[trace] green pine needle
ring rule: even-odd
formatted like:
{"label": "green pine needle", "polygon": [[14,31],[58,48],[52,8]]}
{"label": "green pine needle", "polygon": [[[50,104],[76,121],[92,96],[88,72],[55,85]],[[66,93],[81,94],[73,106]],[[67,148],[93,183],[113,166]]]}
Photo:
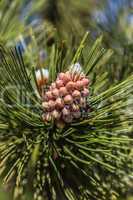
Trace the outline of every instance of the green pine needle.
{"label": "green pine needle", "polygon": [[[20,198],[24,197],[28,187],[28,192],[33,191],[35,200],[51,199],[56,200],[60,199],[67,200],[93,200],[102,199],[100,200],[112,199],[112,195],[118,197],[120,193],[124,194],[125,190],[123,189],[128,187],[124,177],[131,174],[133,164],[130,156],[133,140],[130,136],[132,129],[132,122],[133,118],[131,113],[126,111],[133,106],[129,100],[132,96],[133,88],[133,76],[131,75],[125,80],[116,85],[109,86],[107,72],[102,73],[102,67],[112,54],[111,50],[108,51],[102,47],[102,37],[98,38],[89,53],[87,43],[88,32],[83,39],[70,63],[74,63],[81,60],[82,56],[84,64],[83,67],[86,74],[91,80],[91,92],[88,101],[91,109],[84,118],[65,126],[62,130],[57,128],[52,124],[48,125],[44,123],[41,116],[42,114],[41,104],[34,77],[33,68],[29,65],[25,65],[21,53],[19,49],[6,49],[1,46],[0,50],[1,60],[0,88],[2,95],[0,101],[0,173],[3,178],[5,184],[12,183],[14,191],[14,199]],[[48,62],[50,77],[50,82],[54,81],[59,71],[66,70],[67,58],[70,60],[70,48],[63,55],[61,49],[54,45],[51,49],[50,57],[48,58]],[[22,97],[22,102],[18,98],[18,94]],[[98,73],[99,66],[102,74]]]}

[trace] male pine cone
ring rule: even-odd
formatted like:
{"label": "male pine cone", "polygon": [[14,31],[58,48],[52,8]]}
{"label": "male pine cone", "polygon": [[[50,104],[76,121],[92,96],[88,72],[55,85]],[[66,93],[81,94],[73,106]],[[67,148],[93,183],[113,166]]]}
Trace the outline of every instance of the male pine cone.
{"label": "male pine cone", "polygon": [[71,123],[74,120],[80,118],[82,114],[82,112],[86,110],[88,106],[87,103],[87,97],[89,96],[89,92],[88,88],[89,84],[89,79],[83,74],[81,66],[77,63],[73,65],[72,65],[68,71],[64,73],[63,72],[59,73],[56,80],[49,86],[48,90],[43,92],[42,97],[42,106],[44,111],[43,116],[42,116],[45,123],[50,122],[54,122],[59,128],[64,126],[66,122],[67,123]]}

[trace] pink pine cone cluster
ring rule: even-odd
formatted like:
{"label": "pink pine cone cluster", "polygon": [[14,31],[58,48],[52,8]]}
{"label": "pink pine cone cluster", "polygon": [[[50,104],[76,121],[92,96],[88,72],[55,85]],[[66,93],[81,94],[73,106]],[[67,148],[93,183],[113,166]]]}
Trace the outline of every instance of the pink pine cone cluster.
{"label": "pink pine cone cluster", "polygon": [[47,122],[55,121],[56,125],[59,126],[63,125],[66,123],[71,123],[73,120],[81,117],[81,111],[86,108],[87,98],[89,94],[88,85],[89,87],[89,80],[82,72],[78,65],[75,69],[75,64],[70,70],[64,73],[59,73],[55,82],[52,83],[49,87],[48,91],[45,92],[43,96],[43,100],[42,105],[44,111],[43,118],[44,121]]}

